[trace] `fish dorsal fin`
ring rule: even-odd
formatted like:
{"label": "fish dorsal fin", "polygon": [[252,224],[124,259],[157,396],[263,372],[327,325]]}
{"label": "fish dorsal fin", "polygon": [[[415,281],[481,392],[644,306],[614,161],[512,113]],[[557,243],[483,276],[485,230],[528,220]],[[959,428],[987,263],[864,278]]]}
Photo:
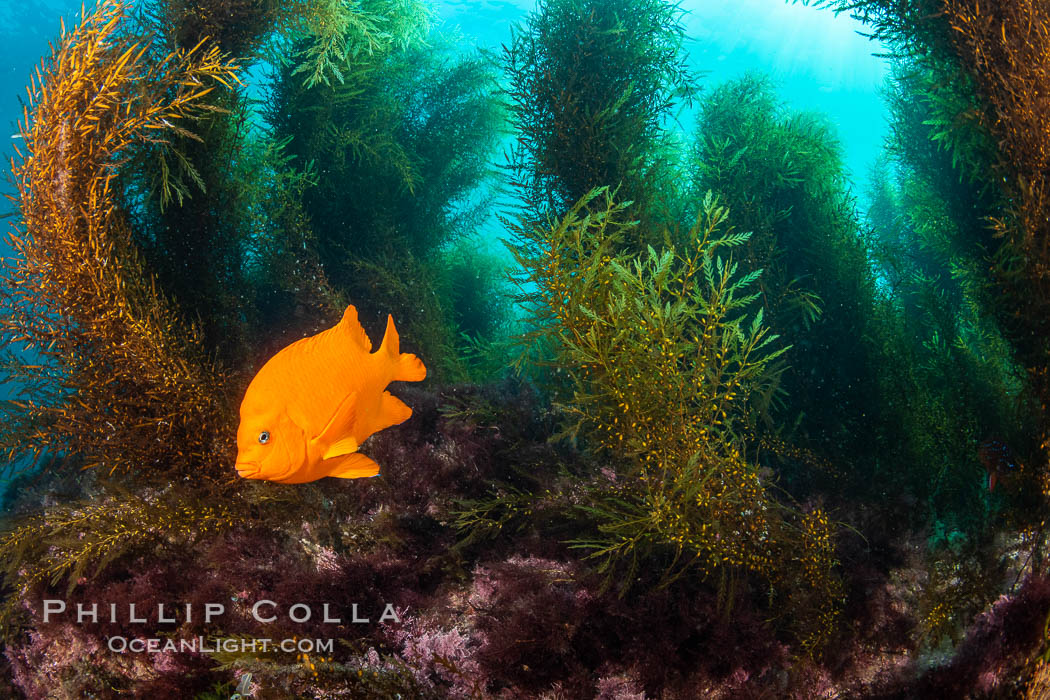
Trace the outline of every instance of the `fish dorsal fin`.
{"label": "fish dorsal fin", "polygon": [[312,439],[325,444],[333,444],[346,437],[356,420],[357,392],[351,392],[344,398],[336,408],[325,427]]}
{"label": "fish dorsal fin", "polygon": [[399,336],[393,322],[392,315],[388,314],[387,324],[382,342],[379,351],[395,358],[400,354],[399,343]]}
{"label": "fish dorsal fin", "polygon": [[401,354],[399,347],[399,336],[394,325],[392,316],[388,314],[388,319],[385,334],[379,351],[381,355],[386,355],[394,363],[394,375],[391,381],[422,381],[426,376],[426,369],[421,360],[415,354]]}
{"label": "fish dorsal fin", "polygon": [[350,338],[353,343],[361,348],[366,352],[371,353],[372,349],[372,343],[366,332],[360,323],[355,305],[349,305],[345,311],[341,320],[338,325]]}
{"label": "fish dorsal fin", "polygon": [[380,469],[379,465],[368,457],[359,453],[355,453],[344,458],[334,460],[331,468],[327,470],[326,476],[348,479],[378,476]]}

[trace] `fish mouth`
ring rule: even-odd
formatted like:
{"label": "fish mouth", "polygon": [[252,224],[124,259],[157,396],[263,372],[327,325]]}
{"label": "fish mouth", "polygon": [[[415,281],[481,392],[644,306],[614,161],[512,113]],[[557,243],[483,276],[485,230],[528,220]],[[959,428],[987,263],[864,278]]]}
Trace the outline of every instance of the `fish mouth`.
{"label": "fish mouth", "polygon": [[238,475],[244,478],[256,478],[258,474],[258,468],[256,465],[249,463],[242,462],[234,464]]}

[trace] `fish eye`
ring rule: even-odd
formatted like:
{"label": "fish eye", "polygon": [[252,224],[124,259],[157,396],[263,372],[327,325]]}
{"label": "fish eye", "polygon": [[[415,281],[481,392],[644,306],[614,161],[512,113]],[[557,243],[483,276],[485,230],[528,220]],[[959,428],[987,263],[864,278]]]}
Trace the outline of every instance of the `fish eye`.
{"label": "fish eye", "polygon": [[271,436],[269,431],[262,431],[258,437],[258,442],[261,444],[267,444],[270,440]]}

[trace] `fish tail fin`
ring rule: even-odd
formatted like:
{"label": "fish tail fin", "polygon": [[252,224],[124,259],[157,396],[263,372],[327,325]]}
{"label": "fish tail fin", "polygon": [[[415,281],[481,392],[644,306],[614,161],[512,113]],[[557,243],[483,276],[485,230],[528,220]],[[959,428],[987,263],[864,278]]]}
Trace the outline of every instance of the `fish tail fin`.
{"label": "fish tail fin", "polygon": [[415,354],[401,354],[398,359],[394,381],[422,381],[426,376],[427,372],[426,368],[420,359]]}
{"label": "fish tail fin", "polygon": [[404,354],[400,353],[399,336],[394,325],[392,316],[388,314],[388,320],[383,340],[379,352],[385,352],[394,364],[394,375],[392,381],[422,381],[426,376],[426,369],[421,360],[415,355],[410,353]]}

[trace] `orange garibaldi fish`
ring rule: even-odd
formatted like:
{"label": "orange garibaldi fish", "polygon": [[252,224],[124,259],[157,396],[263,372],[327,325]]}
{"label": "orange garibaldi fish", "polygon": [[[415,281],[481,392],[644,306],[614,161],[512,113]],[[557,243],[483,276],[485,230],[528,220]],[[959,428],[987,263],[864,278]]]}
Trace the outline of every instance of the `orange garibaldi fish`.
{"label": "orange garibaldi fish", "polygon": [[380,465],[357,451],[361,443],[373,433],[404,421],[412,415],[412,409],[384,389],[392,381],[420,381],[426,377],[426,368],[416,355],[399,353],[399,336],[389,315],[381,348],[373,354],[371,341],[359,322],[356,308],[350,305],[336,326],[288,345],[266,362],[250,383],[241,405],[237,442],[236,470],[241,477],[288,483],[305,483],[329,476],[344,478],[377,476]]}

